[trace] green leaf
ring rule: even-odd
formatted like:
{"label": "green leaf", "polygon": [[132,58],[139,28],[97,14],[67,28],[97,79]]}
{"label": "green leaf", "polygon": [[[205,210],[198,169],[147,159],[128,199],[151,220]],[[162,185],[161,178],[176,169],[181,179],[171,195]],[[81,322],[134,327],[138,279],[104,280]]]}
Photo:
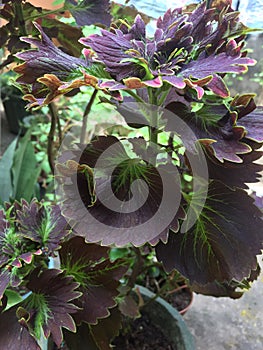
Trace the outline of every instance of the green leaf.
{"label": "green leaf", "polygon": [[8,300],[7,305],[5,310],[6,310],[19,303],[23,300],[19,293],[13,290],[8,290],[8,288],[5,292],[5,296],[6,295]]}
{"label": "green leaf", "polygon": [[31,129],[29,129],[23,138],[20,139],[17,150],[15,152],[13,165],[11,170],[13,179],[13,191],[12,195],[13,199],[19,200],[23,198],[29,202],[35,194],[35,186],[42,167],[38,165],[32,144],[30,140],[31,133]]}
{"label": "green leaf", "polygon": [[56,6],[64,3],[64,0],[56,0],[51,4],[54,6]]}
{"label": "green leaf", "polygon": [[5,201],[9,201],[10,198],[9,198],[12,192],[11,168],[13,164],[13,159],[17,142],[17,138],[16,137],[10,145],[9,145],[2,158],[0,161],[0,185],[1,183],[0,192],[0,203],[2,203]]}

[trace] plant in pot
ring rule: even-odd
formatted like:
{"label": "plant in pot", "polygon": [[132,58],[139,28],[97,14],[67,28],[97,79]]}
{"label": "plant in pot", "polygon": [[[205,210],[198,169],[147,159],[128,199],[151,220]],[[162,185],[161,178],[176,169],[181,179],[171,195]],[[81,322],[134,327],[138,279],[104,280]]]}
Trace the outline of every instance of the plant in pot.
{"label": "plant in pot", "polygon": [[[246,56],[244,39],[249,30],[239,22],[238,15],[226,1],[216,1],[208,7],[205,2],[169,11],[157,20],[155,33],[151,38],[146,35],[145,23],[138,15],[132,24],[122,20],[113,22],[109,30],[103,29],[100,34],[93,34],[80,40],[85,47],[81,58],[67,54],[54,45],[39,24],[35,24],[41,38],[24,37],[20,39],[36,48],[16,54],[23,62],[14,69],[19,75],[17,81],[28,91],[24,97],[32,108],[46,104],[76,88],[89,88],[92,92],[83,116],[80,142],[72,144],[72,138],[63,140],[56,161],[56,203],[20,202],[9,204],[0,213],[0,233],[1,255],[0,290],[2,297],[2,312],[0,318],[0,347],[39,349],[39,342],[49,337],[60,349],[111,349],[112,340],[121,328],[121,313],[138,317],[138,307],[144,303],[154,310],[155,305],[142,300],[143,289],[131,294],[144,268],[148,267],[147,254],[153,254],[168,274],[167,283],[175,270],[186,279],[192,290],[204,294],[237,298],[260,273],[256,257],[262,250],[262,214],[246,191],[248,182],[258,182],[262,166],[255,162],[262,156],[262,108],[256,108],[252,93],[231,96],[224,80],[228,73],[244,73],[255,62]],[[118,113],[130,129],[129,136],[100,135],[85,144],[85,132],[91,110],[98,101],[113,112]],[[170,346],[186,349],[192,349],[181,338]]]}
{"label": "plant in pot", "polygon": [[27,103],[22,99],[23,94],[17,86],[13,85],[12,80],[16,75],[11,71],[2,74],[0,78],[0,85],[1,97],[5,113],[5,116],[7,120],[9,129],[12,133],[18,134],[21,130],[22,133],[21,127],[24,117],[28,116],[31,113],[25,109]]}

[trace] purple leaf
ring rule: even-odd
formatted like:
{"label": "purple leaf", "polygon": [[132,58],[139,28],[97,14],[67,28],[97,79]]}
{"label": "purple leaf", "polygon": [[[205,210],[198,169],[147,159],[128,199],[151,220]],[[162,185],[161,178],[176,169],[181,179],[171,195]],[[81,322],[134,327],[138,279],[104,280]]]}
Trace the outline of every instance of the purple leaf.
{"label": "purple leaf", "polygon": [[[34,270],[29,277],[29,281],[27,284],[27,288],[32,292],[24,302],[25,308],[30,316],[26,323],[28,327],[36,332],[36,336],[41,335],[40,330],[42,327],[46,337],[51,334],[54,341],[58,347],[61,345],[63,338],[62,331],[62,327],[74,332],[76,329],[74,321],[71,315],[77,312],[78,308],[70,302],[81,296],[81,293],[75,289],[80,285],[73,281],[72,277],[67,277],[59,270],[54,269],[44,270],[45,271]],[[38,323],[40,319],[42,322]]]}
{"label": "purple leaf", "polygon": [[122,276],[126,272],[127,268],[122,261],[117,260],[113,263],[108,260],[108,248],[93,244],[89,244],[85,243],[84,239],[80,237],[75,237],[64,243],[62,248],[60,251],[61,265],[67,269],[67,273],[72,274],[80,284],[79,290],[82,292],[82,296],[76,301],[76,305],[82,308],[73,316],[78,325],[83,321],[92,324],[96,324],[98,319],[107,317],[109,314],[109,308],[116,306],[116,301],[115,299],[119,293],[117,289],[119,285],[119,281]]}
{"label": "purple leaf", "polygon": [[[95,185],[94,191],[97,197],[96,201],[92,204],[87,178],[84,174],[77,173],[64,179],[64,200],[62,210],[64,215],[75,222],[74,231],[79,235],[85,237],[87,241],[95,243],[101,241],[105,245],[115,244],[120,247],[130,242],[135,245],[140,245],[160,235],[171,226],[173,226],[178,214],[177,210],[180,206],[180,199],[179,180],[176,169],[173,165],[161,165],[156,168],[145,162],[141,162],[139,158],[132,159],[127,155],[121,142],[112,137],[100,137],[97,143],[95,142],[88,146],[79,160],[79,164],[86,164],[92,168],[96,164],[94,172],[99,175],[93,181]],[[138,192],[136,189],[136,195],[132,196],[132,183],[137,179]],[[152,152],[149,148],[149,154],[144,152],[147,160],[153,156]],[[144,224],[144,233],[142,236],[139,227]],[[110,157],[102,161],[107,153],[110,148]],[[158,222],[149,220],[153,215]],[[110,189],[109,183],[114,194],[109,194]],[[163,196],[167,197],[167,201],[162,201]],[[163,186],[163,182],[167,182],[167,186]],[[124,203],[126,208],[124,211]],[[149,225],[145,223],[149,221]]]}
{"label": "purple leaf", "polygon": [[110,4],[109,0],[82,0],[80,3],[76,0],[66,0],[65,4],[70,3],[69,10],[79,26],[82,26],[96,24],[102,24],[108,27],[110,25],[111,21],[110,8]]}
{"label": "purple leaf", "polygon": [[170,271],[176,269],[191,282],[190,284],[196,283],[201,285],[205,285],[215,281],[222,282],[234,280],[241,281],[250,275],[251,270],[257,269],[257,262],[256,255],[260,254],[263,244],[261,234],[263,227],[262,215],[259,209],[253,205],[253,199],[244,191],[237,188],[234,192],[224,185],[218,182],[212,182],[210,186],[207,199],[203,210],[195,225],[190,231],[183,234],[175,234],[171,233],[167,244],[160,243],[156,248],[158,259],[163,262],[166,270]]}
{"label": "purple leaf", "polygon": [[61,241],[63,240],[68,233],[67,226],[67,222],[61,214],[60,209],[58,205],[48,206],[50,207],[45,207],[38,202],[33,200],[30,204],[23,205],[22,210],[17,212],[17,219],[19,224],[19,228],[20,234],[24,237],[40,244],[41,250],[43,246],[43,248],[48,254],[52,255],[60,246]]}
{"label": "purple leaf", "polygon": [[237,125],[244,126],[247,132],[247,133],[246,137],[257,142],[262,143],[263,141],[263,107],[259,107],[251,113],[241,118],[237,121]]}
{"label": "purple leaf", "polygon": [[16,313],[16,308],[14,307],[0,314],[0,349],[13,350],[17,349],[30,350],[41,350],[41,349],[36,341],[23,324],[23,320],[18,320]]}

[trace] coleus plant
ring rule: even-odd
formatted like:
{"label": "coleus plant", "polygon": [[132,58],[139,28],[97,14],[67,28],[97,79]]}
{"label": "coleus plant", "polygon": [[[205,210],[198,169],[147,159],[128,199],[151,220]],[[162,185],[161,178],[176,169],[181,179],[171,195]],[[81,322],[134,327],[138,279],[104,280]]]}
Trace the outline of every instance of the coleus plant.
{"label": "coleus plant", "polygon": [[[80,143],[58,156],[57,173],[58,184],[62,184],[62,198],[56,206],[49,208],[39,202],[10,204],[1,214],[1,288],[3,313],[0,322],[7,318],[13,333],[19,330],[24,342],[37,349],[36,339],[51,334],[56,346],[62,346],[63,336],[61,327],[84,334],[87,339],[103,349],[109,349],[109,344],[105,345],[106,328],[112,336],[118,331],[111,324],[119,325],[120,315],[116,307],[119,282],[126,272],[130,261],[119,259],[111,261],[108,255],[112,247],[133,247],[138,254],[145,245],[153,247],[157,258],[168,272],[176,269],[189,283],[194,291],[211,295],[237,297],[236,287],[246,287],[260,274],[256,256],[262,252],[262,213],[247,192],[247,183],[259,181],[262,166],[255,162],[262,156],[262,108],[256,107],[253,93],[231,96],[224,77],[229,73],[241,74],[256,62],[248,57],[245,48],[245,35],[250,31],[239,20],[229,1],[215,1],[208,7],[206,2],[168,11],[156,23],[156,30],[152,36],[147,36],[145,24],[139,14],[131,24],[124,20],[113,22],[108,30],[103,28],[100,34],[93,34],[79,40],[85,46],[82,57],[75,57],[57,48],[40,25],[35,23],[41,38],[21,37],[22,42],[36,46],[15,55],[24,62],[13,68],[19,75],[17,82],[21,84],[30,108],[48,104],[56,98],[82,86],[87,86],[100,96],[100,102],[115,108],[132,130],[141,131],[141,137],[98,136],[88,144]],[[23,298],[19,304],[7,310],[5,306],[10,287],[14,290],[22,286]],[[140,270],[135,263],[127,286],[132,287]],[[48,261],[58,253],[61,267],[52,269]],[[76,342],[70,332],[63,331],[67,345]],[[10,341],[3,336],[3,348]]]}

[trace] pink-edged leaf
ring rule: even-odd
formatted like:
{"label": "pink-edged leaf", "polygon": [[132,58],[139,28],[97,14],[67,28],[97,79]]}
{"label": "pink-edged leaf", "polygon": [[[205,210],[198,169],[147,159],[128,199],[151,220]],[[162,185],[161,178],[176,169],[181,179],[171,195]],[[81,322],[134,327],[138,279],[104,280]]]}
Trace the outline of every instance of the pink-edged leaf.
{"label": "pink-edged leaf", "polygon": [[21,261],[17,258],[13,261],[12,261],[11,265],[17,268],[21,268],[22,266],[22,265]]}
{"label": "pink-edged leaf", "polygon": [[186,85],[183,79],[179,77],[175,76],[162,76],[162,80],[165,82],[166,82],[175,87],[181,89],[185,88]]}
{"label": "pink-edged leaf", "polygon": [[207,87],[213,92],[219,96],[224,97],[222,98],[229,97],[230,93],[223,79],[218,75],[214,75],[212,81],[207,84]]}
{"label": "pink-edged leaf", "polygon": [[28,252],[29,253],[24,253],[19,256],[19,258],[25,262],[26,264],[30,264],[32,262],[33,254],[36,255],[40,255],[40,254]]}

